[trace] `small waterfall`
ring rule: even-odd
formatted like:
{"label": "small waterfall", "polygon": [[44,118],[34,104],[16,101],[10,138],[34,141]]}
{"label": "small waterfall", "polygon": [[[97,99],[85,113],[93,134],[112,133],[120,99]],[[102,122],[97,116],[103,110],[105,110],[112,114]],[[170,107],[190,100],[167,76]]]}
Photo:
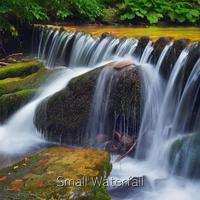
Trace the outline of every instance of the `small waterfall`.
{"label": "small waterfall", "polygon": [[106,133],[105,126],[107,121],[108,103],[109,100],[112,83],[113,75],[114,70],[113,67],[107,66],[101,72],[98,78],[95,90],[90,113],[88,122],[86,130],[86,136],[87,134],[86,140],[89,145],[94,145],[95,139],[96,139],[98,134],[100,134],[105,135]]}
{"label": "small waterfall", "polygon": [[90,35],[79,32],[76,33],[72,32],[68,32],[43,28],[39,33],[38,56],[37,56],[40,60],[44,61],[46,65],[50,67],[54,67],[61,64],[69,67],[86,66],[92,67],[102,62],[109,61],[116,58],[128,56],[132,57],[138,44],[138,39],[129,39],[123,38],[119,39],[115,38],[111,35],[106,35],[108,36],[103,35],[99,38],[94,38]]}
{"label": "small waterfall", "polygon": [[10,118],[8,122],[4,125],[0,127],[0,140],[1,144],[0,149],[0,153],[7,154],[22,154],[26,152],[30,149],[33,148],[41,143],[43,143],[46,141],[42,137],[37,131],[33,123],[34,114],[37,106],[42,100],[52,95],[66,86],[66,85],[72,78],[81,74],[89,70],[84,68],[72,69],[63,69],[59,69],[43,88],[36,96],[33,100],[22,108]]}
{"label": "small waterfall", "polygon": [[[18,111],[4,126],[0,127],[0,142],[1,140],[0,153],[6,153],[25,152],[30,148],[44,141],[40,134],[36,130],[33,124],[34,113],[37,106],[44,98],[46,98],[65,87],[68,82],[72,78],[101,65],[102,62],[107,63],[117,59],[131,57],[136,64],[140,65],[141,73],[141,80],[143,81],[144,107],[142,114],[142,119],[139,132],[137,150],[135,158],[125,158],[122,165],[119,163],[113,165],[113,170],[111,176],[117,178],[132,176],[147,176],[153,188],[149,191],[139,194],[135,194],[134,191],[126,194],[122,193],[123,199],[150,200],[168,199],[179,200],[199,200],[200,182],[194,182],[188,179],[180,179],[170,174],[169,164],[168,162],[170,149],[176,140],[189,137],[193,138],[200,128],[199,122],[200,118],[200,89],[199,85],[200,77],[200,43],[195,43],[188,45],[182,45],[180,52],[176,53],[172,61],[169,61],[171,54],[174,50],[174,43],[167,39],[164,43],[160,44],[162,47],[157,51],[155,43],[148,39],[140,50],[137,49],[141,39],[116,38],[109,34],[105,34],[100,37],[94,38],[90,35],[78,32],[67,32],[60,30],[56,30],[43,28],[34,32],[36,39],[32,39],[37,42],[37,57],[45,63],[48,67],[53,68],[57,66],[64,66],[69,68],[62,69],[31,102]],[[108,107],[115,72],[112,67],[104,67],[100,73],[97,81],[87,127],[86,131],[87,135],[86,139],[89,145],[93,145],[98,134],[104,134],[106,130]],[[193,141],[192,139],[182,146],[181,151],[176,156],[173,172],[178,164],[182,153],[186,153],[190,152],[190,148]],[[124,113],[115,113],[115,124],[119,117],[121,121],[119,126],[126,132],[126,117]],[[185,160],[181,175],[187,175],[190,167],[191,159]],[[164,179],[164,184],[159,185]],[[168,60],[171,66],[168,66]],[[167,75],[163,74],[167,71]],[[121,197],[113,200],[121,199]]]}

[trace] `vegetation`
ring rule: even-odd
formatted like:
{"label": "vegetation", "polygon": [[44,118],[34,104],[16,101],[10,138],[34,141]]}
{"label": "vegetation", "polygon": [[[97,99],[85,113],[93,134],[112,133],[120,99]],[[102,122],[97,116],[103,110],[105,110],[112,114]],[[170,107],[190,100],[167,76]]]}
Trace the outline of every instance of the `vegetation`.
{"label": "vegetation", "polygon": [[0,123],[4,122],[15,112],[21,107],[27,103],[33,97],[36,92],[38,88],[46,79],[50,73],[42,64],[36,61],[32,61],[28,62],[14,64],[10,64],[4,67],[0,67]]}
{"label": "vegetation", "polygon": [[[52,147],[32,155],[9,167],[0,170],[0,199],[57,199],[100,200],[109,200],[111,199],[106,190],[105,186],[102,184],[92,184],[92,181],[99,180],[99,183],[103,183],[106,179],[110,172],[111,165],[108,153],[104,151],[92,149],[71,148],[57,147]],[[87,179],[87,181],[83,181],[83,178]],[[80,188],[76,184],[81,184]],[[65,179],[67,184],[65,186]],[[72,181],[66,181],[71,179]]]}
{"label": "vegetation", "polygon": [[120,20],[125,21],[130,21],[136,19],[144,19],[142,20],[147,21],[151,24],[154,24],[159,22],[159,21],[163,20],[182,23],[185,22],[195,23],[199,20],[200,12],[200,1],[198,0],[193,0],[189,1],[185,0],[171,0],[167,1],[159,0],[125,0],[121,3],[116,5],[118,9],[121,14],[120,16]]}
{"label": "vegetation", "polygon": [[76,22],[110,22],[114,21],[117,22],[134,23],[138,22],[143,23],[156,24],[161,21],[185,23],[196,23],[199,21],[200,13],[200,0],[170,0],[166,1],[160,0],[42,0],[44,1],[36,0],[0,0],[0,29],[3,30],[10,29],[14,35],[16,32],[15,25],[19,23],[36,23],[53,21],[51,22],[75,19],[73,20]]}

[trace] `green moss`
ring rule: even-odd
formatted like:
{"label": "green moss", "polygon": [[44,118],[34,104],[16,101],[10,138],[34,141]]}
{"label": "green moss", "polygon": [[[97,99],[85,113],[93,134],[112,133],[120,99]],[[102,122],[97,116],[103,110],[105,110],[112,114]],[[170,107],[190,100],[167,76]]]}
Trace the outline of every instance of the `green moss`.
{"label": "green moss", "polygon": [[96,186],[92,186],[91,182],[87,182],[80,187],[74,186],[58,186],[57,177],[61,176],[65,179],[76,180],[86,176],[90,181],[92,177],[98,177],[103,176],[100,170],[99,171],[101,165],[102,169],[105,161],[109,162],[109,156],[107,152],[93,149],[70,148],[56,147],[52,147],[44,150],[24,159],[21,161],[9,167],[0,170],[0,177],[6,177],[6,179],[0,181],[0,198],[6,196],[8,200],[13,194],[13,188],[21,190],[15,193],[19,196],[23,198],[23,195],[30,195],[30,197],[35,197],[35,199],[62,199],[60,198],[69,199],[72,195],[74,200],[106,200],[110,198],[106,191],[106,187]]}
{"label": "green moss", "polygon": [[[35,123],[38,129],[43,131],[47,131],[50,136],[51,134],[51,140],[55,141],[59,141],[59,138],[61,138],[62,142],[75,143],[80,144],[81,137],[80,135],[87,122],[89,116],[89,112],[92,100],[97,79],[101,69],[96,69],[83,75],[77,77],[71,80],[67,86],[67,87],[57,93],[48,99],[43,101],[38,107],[36,111]],[[43,116],[45,113],[46,117]]]}
{"label": "green moss", "polygon": [[7,94],[0,96],[0,122],[2,122],[6,119],[7,119],[15,112],[21,107],[27,103],[33,97],[36,92],[36,90],[34,89],[30,90],[23,90],[13,93]]}
{"label": "green moss", "polygon": [[[37,108],[34,122],[39,131],[43,132],[47,139],[53,141],[58,141],[62,140],[63,143],[70,144],[85,144],[86,137],[85,136],[87,125],[92,103],[94,93],[97,81],[100,73],[103,68],[103,66],[94,70],[72,79],[66,87],[51,97],[43,101]],[[116,115],[125,116],[129,126],[130,133],[137,135],[136,131],[139,130],[141,108],[140,105],[141,100],[140,91],[140,80],[137,67],[132,66],[119,70],[113,69],[113,74],[111,90],[108,105],[107,121],[105,131],[106,129],[106,133],[111,139]],[[130,122],[134,121],[138,129],[132,128]]]}
{"label": "green moss", "polygon": [[173,144],[170,150],[169,158],[169,162],[172,163],[174,162],[177,154],[180,150],[183,144],[184,140],[182,139],[177,139]]}
{"label": "green moss", "polygon": [[42,66],[39,62],[35,61],[31,61],[33,62],[27,62],[14,64],[8,65],[5,67],[0,68],[0,79],[10,78],[17,77],[21,77],[26,76],[33,73],[37,72]]}
{"label": "green moss", "polygon": [[169,161],[170,165],[172,168],[174,173],[180,175],[196,179],[200,179],[200,162],[199,158],[200,146],[200,134],[198,133],[192,135],[182,138],[184,139],[179,139],[175,141],[172,145],[169,155]]}
{"label": "green moss", "polygon": [[21,77],[9,78],[2,80],[0,80],[0,95],[6,94],[18,91],[20,90],[37,88],[38,87],[45,81],[49,74],[49,71],[43,67],[36,72],[25,77]]}
{"label": "green moss", "polygon": [[21,107],[27,103],[33,96],[40,85],[45,81],[50,74],[51,72],[47,69],[40,63],[36,61],[31,61],[33,62],[28,62],[13,64],[0,68],[0,122],[4,122],[6,120],[15,112]]}

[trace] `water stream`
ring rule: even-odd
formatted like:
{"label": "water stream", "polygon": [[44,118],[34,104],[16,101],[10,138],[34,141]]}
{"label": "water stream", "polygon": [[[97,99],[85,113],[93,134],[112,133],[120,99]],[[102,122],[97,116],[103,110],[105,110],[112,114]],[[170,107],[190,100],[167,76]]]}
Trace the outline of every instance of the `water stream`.
{"label": "water stream", "polygon": [[[38,59],[42,60],[49,68],[53,68],[57,66],[66,66],[71,68],[59,70],[54,77],[29,104],[25,106],[15,114],[11,118],[4,126],[0,127],[0,152],[4,153],[25,152],[29,148],[39,143],[44,141],[33,125],[34,112],[38,104],[44,99],[65,87],[70,79],[94,68],[101,65],[102,62],[110,62],[114,59],[125,58],[129,57],[137,64],[141,65],[141,77],[144,87],[144,109],[139,134],[139,140],[136,153],[135,158],[126,158],[119,163],[113,163],[113,169],[109,178],[122,179],[127,179],[131,176],[146,176],[149,184],[149,188],[142,190],[129,189],[128,192],[112,193],[114,200],[121,199],[128,200],[136,199],[149,200],[199,200],[199,196],[200,182],[185,178],[177,177],[169,172],[168,159],[170,148],[173,142],[184,134],[194,134],[199,131],[200,109],[199,97],[200,55],[194,55],[193,51],[198,52],[200,48],[198,43],[191,44],[182,51],[175,63],[169,79],[164,79],[160,73],[160,68],[167,53],[173,46],[173,42],[168,43],[161,52],[155,65],[149,63],[149,59],[155,49],[151,41],[142,49],[142,53],[138,58],[134,53],[137,47],[139,39],[117,39],[110,35],[94,38],[88,34],[71,32],[64,32],[56,30],[47,29],[43,29],[40,33],[37,45],[37,53]],[[97,82],[90,113],[89,124],[87,131],[91,138],[98,133],[104,133],[104,129],[106,121],[107,105],[109,98],[113,74],[112,68],[105,68],[100,74]],[[180,126],[180,117],[182,121]]]}

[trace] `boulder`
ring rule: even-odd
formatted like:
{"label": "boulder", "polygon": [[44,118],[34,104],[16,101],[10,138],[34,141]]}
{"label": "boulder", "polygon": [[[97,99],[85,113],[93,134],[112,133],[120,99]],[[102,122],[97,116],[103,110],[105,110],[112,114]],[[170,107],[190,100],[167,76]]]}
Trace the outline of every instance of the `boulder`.
{"label": "boulder", "polygon": [[85,133],[92,104],[95,87],[99,74],[104,67],[113,67],[113,77],[111,90],[108,105],[108,109],[105,128],[105,133],[98,133],[107,135],[107,138],[111,138],[114,126],[119,125],[122,121],[122,115],[123,117],[123,122],[127,124],[127,128],[132,134],[136,134],[139,128],[140,118],[140,81],[138,68],[132,65],[128,66],[128,67],[115,70],[114,65],[112,62],[112,64],[95,69],[71,80],[67,86],[61,91],[49,98],[44,100],[38,107],[36,110],[34,122],[38,130],[43,133],[48,140],[70,144],[83,144],[85,139]]}
{"label": "boulder", "polygon": [[[62,147],[51,147],[36,153],[6,168],[0,170],[0,199],[52,199],[94,200],[109,200],[111,199],[106,190],[105,184],[103,184],[110,172],[112,167],[110,161],[109,155],[107,152],[93,149],[70,148]],[[101,184],[95,184],[95,180],[99,180]]]}
{"label": "boulder", "polygon": [[6,121],[11,115],[24,105],[33,97],[37,90],[50,74],[50,71],[45,68],[40,62],[34,61],[33,60],[28,62],[23,62],[14,64],[10,64],[0,68],[0,123],[2,123]]}
{"label": "boulder", "polygon": [[171,149],[169,155],[169,161],[171,168],[175,174],[190,178],[196,179],[200,179],[200,160],[199,156],[200,148],[200,134],[196,133],[191,136],[186,136],[182,139],[178,139],[172,144]]}

